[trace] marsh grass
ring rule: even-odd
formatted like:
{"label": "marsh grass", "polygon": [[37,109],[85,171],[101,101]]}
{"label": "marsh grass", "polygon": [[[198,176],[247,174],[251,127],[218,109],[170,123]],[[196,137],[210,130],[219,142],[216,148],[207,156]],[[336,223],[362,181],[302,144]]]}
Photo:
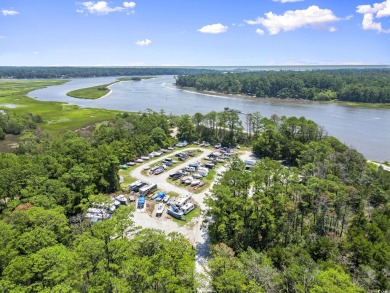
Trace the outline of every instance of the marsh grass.
{"label": "marsh grass", "polygon": [[118,82],[119,81],[116,81],[111,83],[102,85],[74,90],[66,93],[66,95],[74,98],[85,99],[98,99],[106,95],[110,92],[109,86]]}

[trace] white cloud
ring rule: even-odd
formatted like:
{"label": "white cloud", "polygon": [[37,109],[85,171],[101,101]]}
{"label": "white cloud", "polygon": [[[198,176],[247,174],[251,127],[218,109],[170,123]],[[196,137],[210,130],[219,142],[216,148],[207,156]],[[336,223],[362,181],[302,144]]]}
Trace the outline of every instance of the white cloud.
{"label": "white cloud", "polygon": [[130,8],[131,9],[132,9],[136,6],[136,2],[123,2],[123,6],[110,7],[107,1],[96,1],[98,2],[89,1],[87,2],[84,2],[80,3],[81,8],[76,10],[76,12],[80,13],[84,13],[84,12],[92,14],[102,15],[106,15],[113,12],[118,12],[125,11]]}
{"label": "white cloud", "polygon": [[34,55],[38,55],[40,53],[38,51],[34,51],[33,54]]}
{"label": "white cloud", "polygon": [[362,28],[365,30],[375,30],[379,32],[386,33],[390,33],[390,29],[386,30],[382,28],[382,24],[381,22],[377,22],[376,23],[375,18],[380,18],[390,16],[390,0],[385,0],[384,2],[380,3],[375,3],[371,6],[372,5],[360,5],[356,7],[356,12],[362,14],[363,14]]}
{"label": "white cloud", "polygon": [[259,17],[255,20],[245,20],[246,24],[255,25],[260,24],[267,28],[267,29],[271,35],[275,35],[282,31],[289,31],[297,29],[303,27],[326,28],[328,30],[332,30],[331,27],[326,26],[330,23],[336,22],[341,19],[335,16],[332,10],[326,9],[322,9],[317,6],[313,5],[303,10],[291,10],[287,11],[282,15],[278,15],[271,12],[265,13],[266,18]]}
{"label": "white cloud", "polygon": [[264,35],[265,33],[263,30],[258,28],[257,30],[256,28],[256,33],[260,35]]}
{"label": "white cloud", "polygon": [[287,3],[290,2],[301,2],[305,0],[272,0],[275,2]]}
{"label": "white cloud", "polygon": [[131,9],[135,8],[136,4],[135,2],[123,2],[123,6],[126,8],[131,8]]}
{"label": "white cloud", "polygon": [[4,9],[0,12],[5,16],[11,16],[19,14],[19,12],[14,10],[8,10]]}
{"label": "white cloud", "polygon": [[143,40],[137,41],[134,43],[138,46],[149,46],[152,42],[151,40],[147,39]]}
{"label": "white cloud", "polygon": [[223,33],[227,31],[228,27],[223,25],[219,23],[215,24],[212,24],[204,26],[197,31],[204,33],[216,34]]}
{"label": "white cloud", "polygon": [[3,36],[0,36],[0,39],[5,39],[7,37]]}

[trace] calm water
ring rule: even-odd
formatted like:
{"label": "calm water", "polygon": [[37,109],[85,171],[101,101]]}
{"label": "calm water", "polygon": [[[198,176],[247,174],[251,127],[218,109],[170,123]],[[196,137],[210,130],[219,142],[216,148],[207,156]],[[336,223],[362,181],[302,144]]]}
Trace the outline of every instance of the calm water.
{"label": "calm water", "polygon": [[336,104],[324,104],[312,102],[290,101],[267,99],[258,99],[197,94],[175,88],[173,84],[174,80],[172,76],[165,76],[138,82],[123,82],[115,84],[111,87],[112,93],[106,97],[98,100],[86,100],[76,99],[66,96],[66,92],[80,88],[103,84],[114,81],[115,77],[103,78],[75,79],[63,85],[37,90],[29,93],[29,97],[35,97],[40,100],[66,102],[84,107],[90,107],[132,111],[144,111],[148,108],[157,111],[163,109],[166,113],[181,114],[192,114],[196,112],[207,113],[213,110],[222,112],[225,107],[236,109],[249,113],[258,111],[264,116],[269,117],[273,114],[289,116],[304,116],[325,127],[329,134],[336,137],[346,144],[355,148],[371,160],[384,161],[390,161],[390,110],[382,109],[372,109],[344,106]]}

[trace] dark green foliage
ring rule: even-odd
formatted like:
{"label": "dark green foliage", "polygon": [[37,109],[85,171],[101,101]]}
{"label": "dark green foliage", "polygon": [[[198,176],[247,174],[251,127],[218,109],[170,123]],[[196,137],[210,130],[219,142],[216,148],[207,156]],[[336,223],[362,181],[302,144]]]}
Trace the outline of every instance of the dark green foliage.
{"label": "dark green foliage", "polygon": [[183,87],[189,87],[204,91],[215,91],[227,94],[242,94],[259,97],[270,97],[327,101],[331,100],[350,101],[368,103],[390,103],[390,70],[384,69],[366,69],[362,70],[346,69],[344,70],[324,70],[302,71],[267,71],[244,73],[230,73],[226,74],[218,73],[194,75],[195,76],[179,76],[176,80],[176,84]]}
{"label": "dark green foliage", "polygon": [[[223,243],[232,248],[228,256],[218,260],[220,265],[233,271],[243,282],[233,284],[244,288],[253,282],[267,292],[363,292],[367,290],[389,290],[388,273],[390,265],[390,248],[389,243],[390,227],[389,216],[390,172],[367,164],[363,156],[356,151],[345,146],[334,138],[325,136],[324,131],[314,123],[303,118],[281,118],[279,123],[263,123],[262,130],[255,134],[253,149],[256,154],[261,155],[261,160],[252,167],[249,174],[237,158],[231,158],[230,167],[218,184],[214,185],[212,193],[207,200],[210,209],[208,213],[214,220],[208,225],[213,244]],[[238,292],[228,279],[229,275],[222,275],[212,271],[215,291],[231,290]],[[272,159],[285,160],[289,168]],[[248,261],[248,256],[258,261]],[[266,279],[266,272],[272,277]]]}
{"label": "dark green foliage", "polygon": [[4,66],[0,68],[0,78],[21,78],[26,79],[49,78],[64,78],[87,77],[119,76],[121,76],[167,75],[195,74],[213,72],[213,70],[207,69],[183,68],[168,68],[163,67],[155,68],[127,67],[118,67],[114,68],[106,67],[8,67]]}
{"label": "dark green foliage", "polygon": [[[82,136],[75,132],[65,132],[56,136],[27,141],[14,153],[0,153],[0,291],[5,292],[184,292],[196,291],[194,272],[194,249],[183,236],[173,233],[168,235],[152,230],[133,231],[132,206],[121,207],[116,210],[111,219],[93,224],[83,218],[83,211],[93,203],[106,202],[108,197],[102,195],[118,191],[118,168],[120,160],[128,160],[141,153],[171,144],[173,140],[169,136],[170,129],[167,116],[163,113],[148,112],[143,114],[120,114],[113,120],[95,129],[93,134]],[[33,121],[40,121],[38,116],[28,115]],[[132,240],[128,239],[128,233],[132,233]]]}
{"label": "dark green foliage", "polygon": [[223,147],[233,147],[240,143],[248,143],[251,139],[250,135],[244,134],[243,130],[242,121],[241,121],[238,113],[234,111],[229,111],[217,112],[213,111],[204,115],[200,113],[196,113],[191,117],[188,115],[184,115],[179,118],[177,122],[178,132],[177,137],[181,140],[186,140],[190,142],[195,141],[206,141],[212,144],[220,143]]}
{"label": "dark green foliage", "polygon": [[24,115],[9,115],[5,113],[0,113],[0,140],[4,139],[5,134],[10,134],[19,135],[24,131],[28,131],[36,129],[38,123],[42,123],[43,121],[41,116],[28,113]]}

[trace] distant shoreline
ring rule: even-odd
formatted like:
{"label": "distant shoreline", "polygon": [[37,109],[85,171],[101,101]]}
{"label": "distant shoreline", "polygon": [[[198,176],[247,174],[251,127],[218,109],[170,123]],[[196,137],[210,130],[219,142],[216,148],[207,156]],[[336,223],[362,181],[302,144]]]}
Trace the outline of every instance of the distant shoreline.
{"label": "distant shoreline", "polygon": [[176,88],[186,92],[208,96],[221,97],[233,98],[252,99],[252,100],[261,99],[279,102],[286,101],[293,102],[299,104],[308,104],[312,103],[327,104],[338,104],[351,107],[373,108],[377,109],[381,108],[382,109],[390,109],[390,104],[370,103],[365,103],[342,101],[337,100],[329,101],[315,101],[303,99],[282,98],[272,97],[258,97],[240,94],[227,94],[214,91],[201,91],[194,88],[188,87],[183,87],[173,84]]}

